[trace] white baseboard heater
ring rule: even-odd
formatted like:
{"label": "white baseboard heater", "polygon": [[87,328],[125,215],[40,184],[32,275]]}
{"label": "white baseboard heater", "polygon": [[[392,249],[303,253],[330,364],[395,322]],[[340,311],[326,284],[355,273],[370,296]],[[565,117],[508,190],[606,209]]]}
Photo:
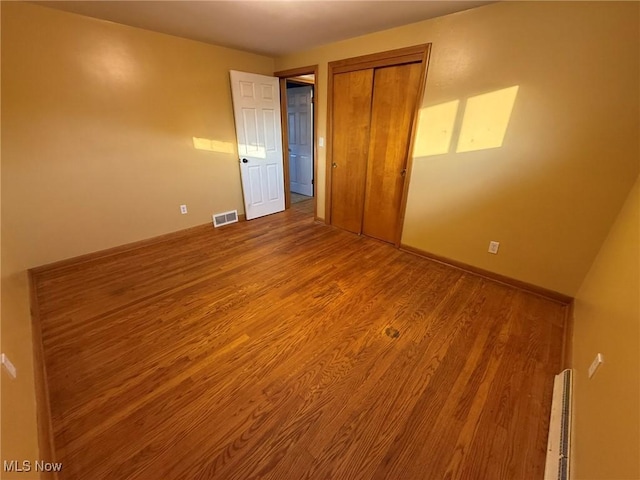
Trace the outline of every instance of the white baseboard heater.
{"label": "white baseboard heater", "polygon": [[544,480],[569,480],[569,474],[570,464],[569,460],[572,406],[572,369],[566,369],[556,376],[554,380],[553,396],[550,420]]}

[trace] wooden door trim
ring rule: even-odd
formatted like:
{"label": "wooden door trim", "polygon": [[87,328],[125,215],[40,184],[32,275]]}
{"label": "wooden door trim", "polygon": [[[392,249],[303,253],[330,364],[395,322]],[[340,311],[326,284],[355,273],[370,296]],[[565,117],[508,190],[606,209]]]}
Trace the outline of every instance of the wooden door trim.
{"label": "wooden door trim", "polygon": [[430,44],[423,44],[414,46],[355,57],[333,61],[329,63],[334,73],[344,73],[350,71],[372,68],[378,68],[386,66],[400,65],[406,63],[416,63],[422,61],[424,57],[424,52],[429,49]]}
{"label": "wooden door trim", "polygon": [[311,74],[314,75],[312,106],[313,112],[313,194],[314,212],[314,220],[318,221],[317,202],[317,178],[318,150],[317,146],[318,140],[317,130],[318,126],[318,90],[317,86],[319,65],[310,65],[312,66],[299,67],[291,69],[274,72],[274,76],[279,77],[280,81],[281,123],[282,128],[283,154],[283,161],[285,188],[285,209],[289,209],[291,205],[289,167],[288,140],[288,119],[287,112],[286,79]]}
{"label": "wooden door trim", "polygon": [[286,82],[286,78],[279,77],[280,95],[281,121],[283,161],[283,169],[285,205],[285,210],[290,208],[291,204],[290,180],[289,165],[289,154],[288,150],[289,146],[288,131],[288,112],[287,110],[288,104]]}
{"label": "wooden door trim", "polygon": [[[285,70],[278,71],[274,73],[274,76],[282,78],[288,78],[297,77],[302,75],[315,74],[317,73],[318,65],[308,65],[310,66],[298,67],[294,68]],[[317,77],[316,80],[317,83]]]}
{"label": "wooden door trim", "polygon": [[333,114],[333,90],[334,76],[332,64],[329,62],[327,78],[328,79],[327,90],[327,109],[326,130],[325,149],[326,147],[325,158],[325,212],[324,216],[326,225],[331,225],[331,220],[332,172],[332,148]]}
{"label": "wooden door trim", "polygon": [[[39,458],[47,462],[57,462],[52,420],[50,396],[44,351],[38,299],[37,284],[34,273],[31,269],[28,273],[29,285],[33,351],[35,389],[36,397],[36,423],[38,436]],[[41,478],[58,480],[57,472],[51,472],[47,474],[42,474]]]}
{"label": "wooden door trim", "polygon": [[303,86],[306,85],[315,85],[315,79],[313,80],[308,79],[303,76],[304,75],[301,75],[293,77],[289,77],[286,79],[292,83],[299,84]]}
{"label": "wooden door trim", "polygon": [[574,300],[571,296],[510,277],[455,260],[428,252],[419,248],[414,247],[404,244],[400,244],[400,250],[428,259],[432,261],[476,275],[541,297],[554,301],[563,305],[568,306],[572,304]]}
{"label": "wooden door trim", "polygon": [[398,237],[395,246],[399,248],[406,206],[406,198],[408,191],[412,161],[410,154],[413,148],[415,129],[424,94],[428,62],[431,48],[430,43],[393,50],[339,60],[328,63],[326,151],[325,206],[325,221],[326,225],[331,225],[331,216],[332,158],[333,110],[333,78],[335,74],[344,73],[351,71],[422,62],[421,83],[412,124],[411,135],[407,153],[407,167],[399,215]]}
{"label": "wooden door trim", "polygon": [[423,52],[421,77],[411,130],[406,154],[405,175],[398,218],[398,223],[396,227],[396,233],[395,244],[396,248],[400,248],[403,229],[406,211],[407,200],[413,165],[413,156],[412,154],[414,146],[418,119],[421,108],[425,90],[431,48],[431,44],[427,44]]}

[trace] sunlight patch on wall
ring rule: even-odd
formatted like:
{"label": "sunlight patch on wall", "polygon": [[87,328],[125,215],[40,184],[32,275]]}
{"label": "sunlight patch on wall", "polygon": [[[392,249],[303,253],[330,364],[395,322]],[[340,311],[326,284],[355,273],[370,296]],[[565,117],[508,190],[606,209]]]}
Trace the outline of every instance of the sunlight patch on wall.
{"label": "sunlight patch on wall", "polygon": [[221,153],[233,154],[235,150],[233,144],[229,142],[225,142],[203,138],[193,137],[193,147],[199,150],[211,151]]}
{"label": "sunlight patch on wall", "polygon": [[452,101],[428,107],[420,108],[414,145],[413,156],[416,157],[436,155],[449,153],[454,127],[459,105],[459,100]]}
{"label": "sunlight patch on wall", "polygon": [[516,96],[518,92],[519,86],[514,86],[469,98],[467,101],[456,151],[458,153],[501,147],[507,130]]}
{"label": "sunlight patch on wall", "polygon": [[452,149],[452,145],[456,145],[455,153],[460,153],[501,147],[508,127],[519,86],[513,86],[468,98],[465,103],[460,130],[457,131],[456,124],[461,100],[455,100],[427,107],[420,108],[413,151],[413,157],[422,157],[446,154]]}

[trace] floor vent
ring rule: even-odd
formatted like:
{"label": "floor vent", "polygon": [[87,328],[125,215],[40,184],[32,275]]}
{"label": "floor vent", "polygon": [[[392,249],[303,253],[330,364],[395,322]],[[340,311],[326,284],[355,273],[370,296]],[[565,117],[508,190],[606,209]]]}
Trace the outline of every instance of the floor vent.
{"label": "floor vent", "polygon": [[238,220],[237,209],[232,211],[225,212],[213,215],[213,221],[214,227],[218,227],[224,225],[232,223],[236,223]]}
{"label": "floor vent", "polygon": [[569,462],[570,446],[571,416],[572,414],[571,402],[572,390],[572,370],[568,369],[563,371],[555,377],[554,381],[553,396],[550,421],[545,471],[544,480],[568,480],[569,476],[570,460]]}

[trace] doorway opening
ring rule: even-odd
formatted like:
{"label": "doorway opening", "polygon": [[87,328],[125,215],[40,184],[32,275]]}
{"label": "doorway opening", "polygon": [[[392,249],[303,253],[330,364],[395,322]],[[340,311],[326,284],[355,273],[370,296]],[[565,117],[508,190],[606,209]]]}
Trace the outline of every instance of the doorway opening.
{"label": "doorway opening", "polygon": [[315,84],[317,77],[317,65],[278,72],[273,75],[280,77],[281,108],[283,140],[283,153],[285,200],[285,209],[293,207],[298,210],[308,213],[312,213],[317,220],[316,186],[317,170],[317,109],[315,105],[317,101]]}

